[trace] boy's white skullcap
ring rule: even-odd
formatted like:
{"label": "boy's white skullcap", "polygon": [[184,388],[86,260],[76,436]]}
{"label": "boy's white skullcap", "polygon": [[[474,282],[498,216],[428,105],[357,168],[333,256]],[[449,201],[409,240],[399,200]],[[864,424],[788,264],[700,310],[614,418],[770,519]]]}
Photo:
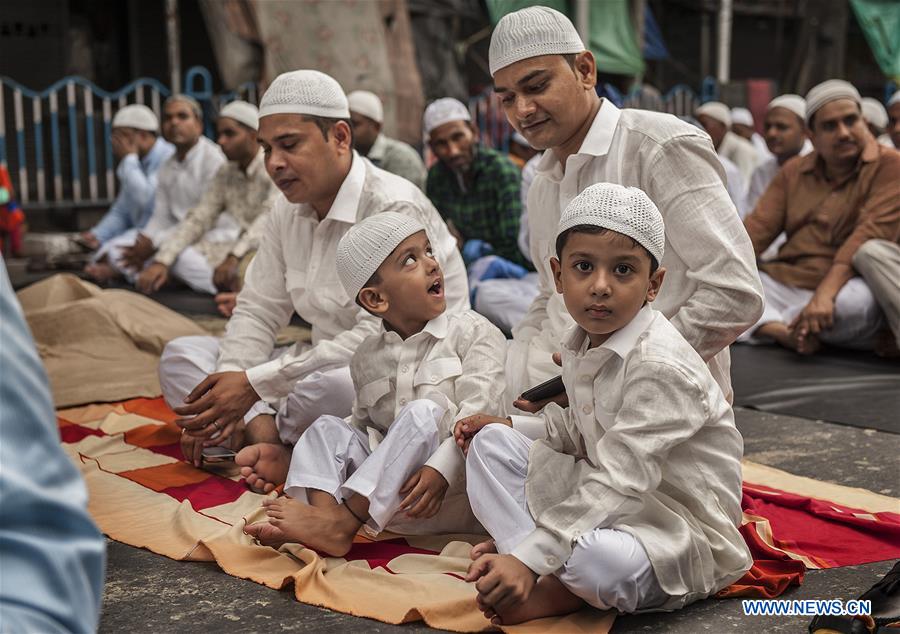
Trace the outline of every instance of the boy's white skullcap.
{"label": "boy's white skullcap", "polygon": [[450,97],[435,100],[426,107],[423,117],[423,126],[426,137],[436,128],[446,123],[454,121],[472,121],[468,108],[458,100]]}
{"label": "boy's white skullcap", "polygon": [[712,101],[703,104],[696,109],[695,115],[706,115],[722,123],[730,129],[732,122],[731,110],[723,102]]}
{"label": "boy's white skullcap", "polygon": [[746,108],[741,107],[731,108],[731,119],[732,125],[737,124],[751,127],[755,126],[751,112]]}
{"label": "boy's white skullcap", "polygon": [[664,222],[658,209],[642,189],[610,183],[597,183],[586,188],[571,201],[562,213],[557,231],[557,237],[565,231],[579,225],[587,225],[605,228],[632,238],[649,251],[656,260],[657,264],[661,263],[664,254],[665,236]]}
{"label": "boy's white skullcap", "polygon": [[799,95],[793,94],[783,94],[773,99],[767,106],[767,111],[777,107],[789,110],[798,116],[804,123],[806,120],[806,100]]}
{"label": "boy's white skullcap", "polygon": [[359,292],[384,261],[402,241],[414,234],[426,229],[417,219],[396,212],[386,211],[369,217],[355,224],[346,232],[339,242],[336,253],[336,267],[339,278],[345,290],[351,298],[356,298]]}
{"label": "boy's white skullcap", "polygon": [[853,85],[846,81],[837,79],[832,79],[821,83],[810,89],[806,96],[806,116],[807,126],[815,113],[826,104],[839,99],[849,99],[854,101],[858,104],[862,103],[859,92]]}
{"label": "boy's white skullcap", "polygon": [[586,49],[575,27],[565,15],[551,8],[542,6],[533,6],[507,14],[500,19],[493,31],[489,49],[489,69],[492,76],[501,69],[522,60],[545,55],[560,54],[578,54]]}
{"label": "boy's white skullcap", "polygon": [[347,94],[349,106],[349,110],[369,118],[380,124],[383,123],[383,106],[379,97],[371,91],[357,90]]}
{"label": "boy's white skullcap", "polygon": [[349,112],[347,99],[339,83],[329,75],[315,70],[299,70],[279,74],[267,89],[260,102],[259,114],[260,118],[276,114],[296,114],[337,119],[349,119]]}
{"label": "boy's white skullcap", "polygon": [[861,108],[863,116],[868,122],[878,128],[883,129],[887,127],[889,119],[887,112],[883,105],[878,100],[867,97],[861,100]]}
{"label": "boy's white skullcap", "polygon": [[157,132],[159,127],[157,118],[153,111],[147,106],[138,104],[127,105],[118,110],[114,116],[111,124],[112,128],[124,127],[153,132]]}
{"label": "boy's white skullcap", "polygon": [[254,130],[258,130],[258,126],[259,112],[257,107],[245,101],[237,100],[228,103],[220,110],[219,117],[225,117],[230,118]]}
{"label": "boy's white skullcap", "polygon": [[891,97],[888,101],[886,105],[887,108],[891,108],[894,104],[900,103],[900,89],[899,89],[893,93]]}

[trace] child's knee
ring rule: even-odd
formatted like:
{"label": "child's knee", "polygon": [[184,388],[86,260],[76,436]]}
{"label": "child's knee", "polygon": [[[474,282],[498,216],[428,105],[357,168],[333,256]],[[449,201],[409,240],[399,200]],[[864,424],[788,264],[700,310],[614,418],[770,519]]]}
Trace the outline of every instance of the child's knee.
{"label": "child's knee", "polygon": [[420,438],[430,441],[437,440],[439,429],[438,425],[445,413],[445,408],[428,399],[419,399],[408,402],[400,411],[391,427],[389,433],[399,433],[404,436],[411,432]]}
{"label": "child's knee", "polygon": [[489,424],[478,431],[472,439],[469,446],[469,457],[473,456],[482,461],[490,461],[499,457],[512,455],[504,449],[509,445],[509,432],[512,431],[508,426],[497,424]]}

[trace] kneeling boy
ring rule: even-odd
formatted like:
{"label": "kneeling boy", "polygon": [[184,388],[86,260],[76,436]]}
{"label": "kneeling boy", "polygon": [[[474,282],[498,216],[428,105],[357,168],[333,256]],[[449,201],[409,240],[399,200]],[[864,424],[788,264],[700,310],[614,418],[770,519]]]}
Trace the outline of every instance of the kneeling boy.
{"label": "kneeling boy", "polygon": [[538,419],[477,416],[459,422],[454,432],[460,446],[467,448],[467,488],[474,513],[494,539],[473,549],[468,579],[476,582],[479,607],[496,623],[508,624],[573,611],[584,604],[626,612],[675,609],[710,595],[740,578],[753,562],[737,527],[740,521],[742,439],[734,424],[732,410],[702,359],[662,314],[650,307],[661,286],[666,269],[660,268],[665,242],[662,216],[642,190],[601,182],[586,189],[570,203],[561,217],[552,267],[557,289],[576,324],[563,341],[563,375],[570,406],[547,405]]}
{"label": "kneeling boy", "polygon": [[356,395],[350,422],[333,416],[321,416],[299,439],[294,448],[284,490],[289,497],[266,501],[268,521],[247,526],[246,532],[271,546],[293,541],[335,556],[346,554],[358,529],[364,524],[375,533],[389,528],[400,533],[481,532],[469,509],[463,481],[465,460],[451,433],[455,422],[481,411],[501,413],[506,339],[488,320],[471,310],[447,315],[442,273],[423,225],[408,216],[385,211],[352,227],[337,245],[337,271],[343,287],[365,310],[382,319],[382,329],[362,342],[352,357],[350,368]]}

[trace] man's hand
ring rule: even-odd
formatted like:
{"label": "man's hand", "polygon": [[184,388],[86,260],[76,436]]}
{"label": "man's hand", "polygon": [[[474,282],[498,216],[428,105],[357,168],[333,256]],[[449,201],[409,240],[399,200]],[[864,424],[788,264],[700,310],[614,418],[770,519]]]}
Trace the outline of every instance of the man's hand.
{"label": "man's hand", "polygon": [[237,291],[239,260],[236,256],[229,254],[215,269],[213,275],[213,282],[215,286],[220,292]]}
{"label": "man's hand", "polygon": [[449,484],[442,474],[432,467],[423,466],[406,481],[399,491],[399,495],[405,496],[399,506],[405,510],[408,517],[419,518],[430,518],[437,514],[441,506]]}
{"label": "man's hand", "polygon": [[116,159],[120,160],[129,154],[133,153],[137,153],[137,143],[132,134],[121,128],[113,129],[111,136],[111,149]]}
{"label": "man's hand", "polygon": [[248,380],[245,372],[233,371],[211,374],[199,384],[193,390],[185,399],[186,405],[173,409],[180,416],[175,422],[184,429],[186,434],[199,438],[205,438],[204,447],[221,444],[230,437],[239,426],[243,424],[243,417],[254,403],[260,398]]}
{"label": "man's hand", "polygon": [[139,271],[143,268],[144,262],[156,252],[152,242],[148,237],[141,233],[139,233],[133,245],[122,249],[121,263],[127,268]]}
{"label": "man's hand", "polygon": [[513,555],[483,554],[471,564],[465,578],[467,582],[476,581],[477,601],[479,608],[488,615],[493,615],[498,611],[508,610],[527,601],[539,576]]}
{"label": "man's hand", "polygon": [[97,250],[101,245],[101,243],[93,233],[89,231],[86,231],[79,234],[75,239],[76,243],[85,248],[91,251]]}
{"label": "man's hand", "polygon": [[511,419],[498,417],[485,414],[476,414],[459,420],[454,427],[453,434],[457,444],[466,456],[472,437],[488,424],[501,424],[512,427]]}
{"label": "man's hand", "polygon": [[[557,404],[566,409],[569,405],[568,394],[564,391],[559,394],[543,400],[534,402],[523,399],[520,397],[514,401],[513,406],[522,411],[530,413],[536,413],[543,409],[548,404],[552,402]],[[562,367],[561,353],[555,352],[552,356],[553,362],[558,366]]]}
{"label": "man's hand", "polygon": [[168,280],[168,266],[158,262],[153,262],[141,272],[136,281],[136,286],[138,290],[145,294],[149,294],[158,291]]}
{"label": "man's hand", "polygon": [[789,329],[795,331],[798,337],[805,338],[811,334],[816,335],[833,327],[834,307],[834,297],[827,296],[817,291],[808,303],[789,325]]}
{"label": "man's hand", "polygon": [[236,306],[237,292],[223,292],[217,294],[214,298],[218,311],[227,318],[230,318]]}

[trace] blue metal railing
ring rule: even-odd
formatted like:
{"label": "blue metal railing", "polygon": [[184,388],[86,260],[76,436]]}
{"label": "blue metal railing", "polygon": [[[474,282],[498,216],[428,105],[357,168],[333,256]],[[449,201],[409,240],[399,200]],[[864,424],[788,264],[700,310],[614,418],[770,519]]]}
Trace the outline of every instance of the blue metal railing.
{"label": "blue metal railing", "polygon": [[[116,196],[115,164],[111,144],[111,123],[116,110],[130,103],[146,104],[160,117],[162,103],[171,93],[171,89],[154,78],[138,78],[114,92],[106,91],[85,78],[69,75],[41,91],[34,91],[7,77],[0,77],[0,164],[8,164],[19,202],[27,208],[106,205]],[[212,77],[204,67],[191,67],[185,75],[183,92],[198,99],[206,112],[206,134],[213,137],[212,116],[221,105],[238,98],[257,103],[258,90],[256,84],[245,84],[237,90],[218,95],[212,94]],[[49,121],[49,140],[46,134],[45,121]]]}

